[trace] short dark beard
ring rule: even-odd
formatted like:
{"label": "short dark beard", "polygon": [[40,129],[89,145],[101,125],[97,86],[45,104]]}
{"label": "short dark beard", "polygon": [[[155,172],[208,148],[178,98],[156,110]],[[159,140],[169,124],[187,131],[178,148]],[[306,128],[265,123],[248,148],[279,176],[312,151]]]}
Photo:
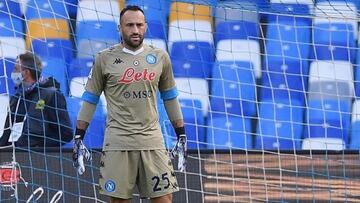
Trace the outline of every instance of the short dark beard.
{"label": "short dark beard", "polygon": [[144,39],[145,38],[141,38],[139,42],[141,42],[137,45],[133,44],[130,39],[129,41],[127,38],[123,38],[123,43],[132,48],[135,49],[139,48],[142,44]]}

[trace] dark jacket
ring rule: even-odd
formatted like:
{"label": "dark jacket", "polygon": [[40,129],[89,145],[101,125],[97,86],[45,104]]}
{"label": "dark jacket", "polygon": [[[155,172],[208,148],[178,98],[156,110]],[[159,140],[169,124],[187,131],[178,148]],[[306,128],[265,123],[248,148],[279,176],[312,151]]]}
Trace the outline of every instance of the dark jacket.
{"label": "dark jacket", "polygon": [[[15,118],[16,116],[16,122],[20,122],[24,120],[24,116],[26,116],[21,137],[15,143],[16,146],[21,147],[47,147],[60,146],[71,140],[73,136],[73,130],[67,109],[65,97],[59,90],[60,84],[53,78],[52,77],[41,80],[30,87],[26,88],[18,88],[14,96],[10,97],[10,107],[11,117],[9,113],[5,123],[3,136],[0,139],[0,146],[11,145],[8,141],[11,132],[10,127],[10,117],[13,124]],[[18,108],[17,113],[15,112],[18,104]]]}

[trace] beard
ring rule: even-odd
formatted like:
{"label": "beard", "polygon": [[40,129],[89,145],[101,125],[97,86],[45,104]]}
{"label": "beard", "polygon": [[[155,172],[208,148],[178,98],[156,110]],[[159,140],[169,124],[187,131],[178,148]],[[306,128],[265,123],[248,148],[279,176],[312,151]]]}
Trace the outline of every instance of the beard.
{"label": "beard", "polygon": [[137,35],[139,36],[139,40],[137,41],[132,41],[131,38],[133,36],[123,36],[123,42],[128,46],[135,49],[139,47],[143,42],[144,38],[142,35]]}

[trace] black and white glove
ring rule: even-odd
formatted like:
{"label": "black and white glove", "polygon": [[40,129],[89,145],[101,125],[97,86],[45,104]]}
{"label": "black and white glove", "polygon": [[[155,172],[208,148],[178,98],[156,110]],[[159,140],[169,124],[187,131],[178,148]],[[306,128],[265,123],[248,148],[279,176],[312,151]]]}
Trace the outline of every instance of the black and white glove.
{"label": "black and white glove", "polygon": [[[181,131],[181,134],[177,135],[178,139],[176,144],[170,152],[171,157],[173,160],[176,156],[177,154],[178,158],[178,170],[181,172],[185,172],[186,170],[187,160],[186,162],[187,156],[187,136],[186,138],[184,127]],[[177,128],[176,131],[178,134]]]}
{"label": "black and white glove", "polygon": [[73,156],[73,165],[76,169],[78,174],[81,175],[85,172],[85,169],[84,160],[89,162],[90,161],[92,160],[91,154],[88,150],[84,144],[80,135],[75,135],[74,139]]}

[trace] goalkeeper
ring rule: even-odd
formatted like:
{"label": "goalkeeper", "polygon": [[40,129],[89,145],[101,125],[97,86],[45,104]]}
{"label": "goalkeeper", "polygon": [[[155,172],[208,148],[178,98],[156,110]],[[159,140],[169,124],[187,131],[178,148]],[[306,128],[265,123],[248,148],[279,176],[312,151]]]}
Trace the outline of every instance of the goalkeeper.
{"label": "goalkeeper", "polygon": [[[162,50],[143,43],[145,33],[147,28],[144,13],[138,6],[129,6],[121,11],[119,28],[122,38],[121,43],[102,51],[96,55],[95,62],[89,75],[83,96],[83,103],[78,116],[73,159],[79,175],[83,173],[85,169],[83,160],[90,160],[90,154],[82,142],[87,128],[92,118],[101,93],[104,93],[107,103],[107,122],[100,166],[100,193],[111,197],[111,202],[130,202],[133,192],[133,188],[137,185],[141,198],[151,198],[152,202],[172,202],[172,193],[179,190],[173,167],[169,157],[179,155],[178,169],[185,172],[186,162],[186,139],[183,119],[177,96],[177,91],[170,61],[168,54]],[[179,140],[169,155],[164,146],[164,141],[159,122],[156,93],[159,89],[168,115]]]}

